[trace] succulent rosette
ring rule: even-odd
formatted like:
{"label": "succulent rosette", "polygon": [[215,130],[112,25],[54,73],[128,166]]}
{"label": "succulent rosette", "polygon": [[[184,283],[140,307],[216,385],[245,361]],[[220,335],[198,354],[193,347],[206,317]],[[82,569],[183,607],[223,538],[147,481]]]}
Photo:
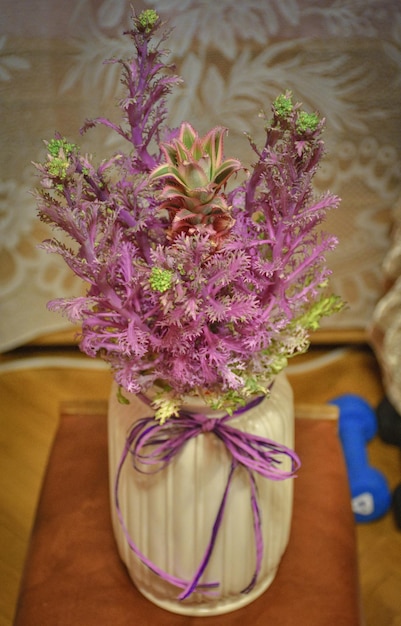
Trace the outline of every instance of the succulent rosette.
{"label": "succulent rosette", "polygon": [[151,9],[133,17],[133,27],[127,34],[132,40],[135,55],[129,60],[113,60],[120,65],[126,94],[120,103],[122,114],[121,125],[104,118],[86,121],[83,132],[101,123],[127,141],[127,151],[117,153],[98,164],[59,134],[47,143],[47,161],[36,166],[41,178],[36,194],[40,219],[70,237],[70,247],[55,237],[41,244],[49,252],[59,253],[74,273],[89,285],[85,295],[54,300],[48,306],[81,325],[80,344],[81,351],[109,362],[122,392],[153,393],[156,416],[162,421],[178,412],[184,396],[201,395],[211,407],[232,411],[256,394],[267,394],[276,374],[286,366],[288,358],[308,349],[310,331],[317,329],[320,319],[341,309],[341,300],[327,292],[329,272],[325,256],[338,241],[320,228],[328,210],[337,207],[338,198],[329,193],[316,197],[311,183],[324,151],[322,136],[324,121],[293,103],[290,92],[277,96],[269,116],[264,116],[265,142],[260,148],[249,138],[256,160],[248,172],[237,158],[224,157],[225,128],[215,127],[202,138],[187,121],[174,131],[166,126],[166,97],[182,81],[166,63],[163,42],[168,38],[156,13]]}
{"label": "succulent rosette", "polygon": [[180,233],[193,234],[200,232],[207,233],[216,240],[228,235],[234,222],[223,190],[229,178],[243,167],[238,159],[224,159],[223,150],[223,137],[227,129],[220,127],[214,129],[201,139],[189,123],[183,123],[179,132],[179,136],[170,143],[160,146],[167,162],[161,164],[152,171],[151,180],[165,179],[165,185],[160,195],[164,201],[160,206],[161,210],[166,210],[170,219],[172,238]]}

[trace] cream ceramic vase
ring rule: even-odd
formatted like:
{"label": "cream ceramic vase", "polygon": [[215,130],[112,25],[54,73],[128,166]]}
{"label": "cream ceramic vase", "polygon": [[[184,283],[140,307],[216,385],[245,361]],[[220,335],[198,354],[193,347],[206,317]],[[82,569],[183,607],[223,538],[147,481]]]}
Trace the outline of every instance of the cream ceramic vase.
{"label": "cream ceramic vase", "polygon": [[[263,540],[263,553],[257,580],[251,591],[244,592],[255,574],[256,562],[255,533],[249,476],[243,467],[237,467],[233,475],[215,544],[201,583],[219,583],[208,595],[197,591],[184,600],[177,600],[180,590],[155,573],[130,549],[129,540],[158,568],[179,579],[190,581],[199,566],[209,542],[226,486],[232,460],[225,446],[213,432],[204,432],[186,442],[183,448],[162,471],[151,474],[143,474],[134,469],[128,457],[120,473],[118,489],[119,511],[125,526],[124,530],[117,512],[115,498],[115,480],[128,432],[136,421],[151,414],[150,408],[134,396],[130,396],[130,405],[119,404],[114,386],[110,398],[108,418],[111,508],[113,527],[119,553],[135,585],[142,594],[155,604],[174,613],[198,616],[217,615],[241,608],[259,597],[272,583],[289,540],[293,497],[293,478],[275,481],[254,473],[261,516],[261,532]],[[230,426],[274,441],[291,449],[294,445],[294,418],[292,389],[283,372],[276,378],[270,397],[230,421]],[[290,460],[284,459],[283,468],[290,471]]]}

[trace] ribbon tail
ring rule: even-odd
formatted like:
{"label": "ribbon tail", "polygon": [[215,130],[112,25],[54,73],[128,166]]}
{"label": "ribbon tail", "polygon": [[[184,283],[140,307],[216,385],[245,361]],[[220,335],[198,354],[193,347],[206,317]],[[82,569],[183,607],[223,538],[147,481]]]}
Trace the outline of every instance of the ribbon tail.
{"label": "ribbon tail", "polygon": [[197,588],[199,581],[205,570],[210,560],[221,524],[231,483],[232,478],[237,465],[235,462],[232,462],[225,489],[213,527],[210,540],[200,564],[192,580],[184,591],[180,594],[179,599],[182,600],[190,596]]}
{"label": "ribbon tail", "polygon": [[251,489],[251,503],[253,516],[254,534],[255,539],[256,559],[255,571],[250,582],[247,587],[243,589],[241,593],[249,593],[254,587],[258,578],[261,568],[264,550],[263,536],[261,526],[261,514],[258,502],[257,486],[254,475],[251,471],[248,471]]}
{"label": "ribbon tail", "polygon": [[[160,568],[144,555],[130,537],[129,533],[124,521],[119,501],[119,486],[121,474],[126,459],[130,452],[131,443],[130,436],[126,441],[126,443],[117,469],[114,487],[114,497],[116,510],[120,524],[129,547],[145,566],[146,566],[154,573],[166,581],[175,586],[184,589],[188,587],[188,582],[175,576],[169,574]],[[202,586],[207,589],[217,587],[219,583],[209,583]]]}

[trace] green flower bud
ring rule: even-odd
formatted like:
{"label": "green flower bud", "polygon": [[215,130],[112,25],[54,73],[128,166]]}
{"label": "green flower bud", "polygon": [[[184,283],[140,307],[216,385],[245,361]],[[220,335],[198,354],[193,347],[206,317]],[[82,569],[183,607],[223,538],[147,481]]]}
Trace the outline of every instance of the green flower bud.
{"label": "green flower bud", "polygon": [[137,23],[139,29],[148,32],[152,29],[157,21],[158,21],[159,17],[155,10],[149,9],[141,12],[138,17]]}
{"label": "green flower bud", "polygon": [[311,132],[315,131],[319,124],[319,116],[315,113],[310,114],[302,110],[298,115],[296,124],[296,128],[299,133],[304,133],[307,131],[311,131]]}
{"label": "green flower bud", "polygon": [[150,276],[149,281],[152,290],[162,293],[170,289],[172,283],[173,273],[172,271],[161,268],[153,267],[152,268]]}
{"label": "green flower bud", "polygon": [[51,176],[62,179],[66,177],[70,162],[71,155],[79,149],[75,144],[69,142],[64,138],[56,138],[49,141],[47,145],[49,159],[46,165],[46,169]]}
{"label": "green flower bud", "polygon": [[54,139],[50,140],[47,146],[48,151],[50,155],[54,158],[59,156],[61,151],[65,157],[70,156],[73,152],[77,150],[76,144],[68,142],[64,137],[59,139]]}
{"label": "green flower bud", "polygon": [[281,118],[288,118],[291,114],[293,110],[293,105],[290,94],[280,94],[276,99],[273,104],[274,110],[277,115]]}

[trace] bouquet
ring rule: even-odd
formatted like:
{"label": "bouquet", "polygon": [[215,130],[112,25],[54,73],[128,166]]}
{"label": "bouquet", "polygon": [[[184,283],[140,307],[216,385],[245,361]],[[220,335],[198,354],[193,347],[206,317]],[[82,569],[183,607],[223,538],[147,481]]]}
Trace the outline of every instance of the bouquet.
{"label": "bouquet", "polygon": [[238,158],[225,158],[224,143],[227,129],[217,126],[201,137],[187,120],[174,130],[167,126],[167,99],[172,89],[179,89],[180,81],[164,47],[170,34],[154,10],[132,15],[132,28],[125,34],[132,39],[134,58],[108,61],[120,64],[125,96],[120,100],[121,123],[102,118],[85,121],[81,133],[102,124],[123,139],[128,149],[114,154],[95,165],[93,158],[59,133],[47,143],[47,161],[35,164],[41,179],[35,192],[40,219],[67,236],[67,244],[55,237],[40,244],[48,252],[60,254],[74,273],[88,285],[84,295],[53,300],[47,305],[80,325],[80,350],[92,357],[101,357],[111,366],[121,401],[126,401],[124,391],[151,395],[156,418],[162,422],[179,411],[185,397],[199,395],[210,407],[230,412],[247,403],[252,396],[268,394],[275,377],[286,365],[289,358],[308,349],[310,332],[317,328],[322,317],[341,310],[341,300],[329,292],[326,253],[336,247],[337,239],[320,228],[328,210],[336,207],[340,200],[329,192],[316,198],[311,183],[324,152],[322,137],[324,120],[293,102],[291,92],[278,95],[269,112],[260,114],[266,137],[260,147],[247,135],[254,154],[254,164],[247,170]]}

